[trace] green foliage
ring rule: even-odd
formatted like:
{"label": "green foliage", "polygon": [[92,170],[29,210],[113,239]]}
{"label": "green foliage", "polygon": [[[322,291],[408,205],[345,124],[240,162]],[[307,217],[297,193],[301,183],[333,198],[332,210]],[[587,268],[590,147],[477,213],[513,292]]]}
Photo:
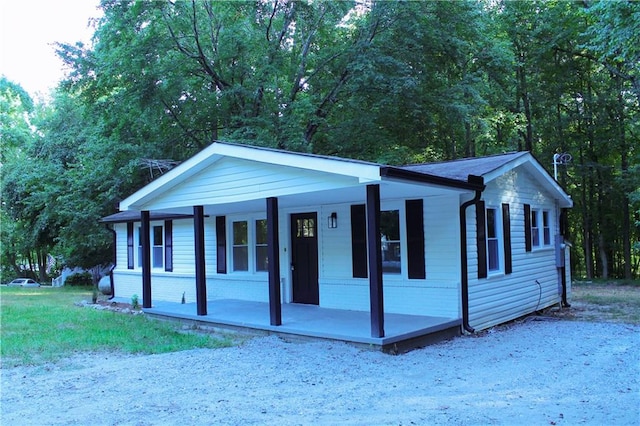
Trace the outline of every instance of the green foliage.
{"label": "green foliage", "polygon": [[2,327],[1,332],[2,344],[0,351],[4,366],[35,365],[56,361],[84,352],[110,352],[130,354],[150,354],[172,352],[200,347],[205,348],[216,348],[228,346],[232,343],[228,339],[211,336],[181,333],[178,324],[150,320],[143,315],[131,315],[93,309],[89,307],[80,307],[73,304],[91,297],[91,290],[86,288],[60,288],[48,289],[5,287],[0,289],[0,298]]}
{"label": "green foliage", "polygon": [[550,171],[553,153],[569,152],[575,160],[561,167],[559,180],[576,203],[570,215],[575,271],[584,276],[638,276],[640,272],[640,228],[633,216],[640,210],[638,138],[640,89],[637,34],[640,18],[638,2],[600,0],[591,2],[542,1],[442,2],[265,1],[258,2],[102,0],[103,18],[97,23],[93,46],[59,44],[56,49],[71,71],[47,109],[33,104],[24,89],[0,79],[3,199],[2,268],[19,272],[22,265],[39,263],[50,253],[63,257],[66,264],[86,268],[111,261],[112,236],[97,220],[115,211],[119,201],[156,177],[140,165],[144,158],[183,161],[217,139],[397,164],[438,160],[530,149]]}
{"label": "green foliage", "polygon": [[137,294],[133,294],[131,298],[131,304],[133,309],[140,309],[139,298]]}
{"label": "green foliage", "polygon": [[92,286],[92,277],[90,273],[86,272],[80,273],[75,273],[67,277],[65,281],[65,285],[73,287],[76,286]]}

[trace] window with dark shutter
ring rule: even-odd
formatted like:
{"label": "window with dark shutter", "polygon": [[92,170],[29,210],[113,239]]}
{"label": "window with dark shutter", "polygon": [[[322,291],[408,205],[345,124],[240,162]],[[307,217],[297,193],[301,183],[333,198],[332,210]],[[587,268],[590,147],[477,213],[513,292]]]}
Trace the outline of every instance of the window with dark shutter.
{"label": "window with dark shutter", "polygon": [[364,204],[360,205],[351,205],[351,226],[352,248],[352,262],[353,278],[368,278],[366,226],[366,209]]}
{"label": "window with dark shutter", "polygon": [[426,278],[425,263],[425,251],[423,201],[421,198],[416,200],[406,200],[405,204],[406,210],[407,244],[408,279],[422,279]]}
{"label": "window with dark shutter", "polygon": [[532,251],[532,240],[531,217],[531,206],[528,204],[524,204],[524,220],[525,242],[525,249],[528,253]]}
{"label": "window with dark shutter", "polygon": [[216,216],[216,240],[217,248],[216,252],[217,264],[217,273],[222,274],[227,274],[226,257],[226,216]]}
{"label": "window with dark shutter", "polygon": [[503,203],[502,206],[503,233],[504,251],[505,274],[512,274],[512,258],[511,239],[510,216],[509,203]]}
{"label": "window with dark shutter", "polygon": [[476,205],[476,217],[477,241],[478,263],[478,278],[487,278],[487,249],[486,226],[485,205],[484,201],[479,201]]}
{"label": "window with dark shutter", "polygon": [[164,224],[164,229],[165,239],[164,243],[165,271],[169,272],[173,272],[173,256],[172,239],[173,229],[171,220],[166,220]]}
{"label": "window with dark shutter", "polygon": [[132,222],[128,222],[127,225],[127,269],[134,269],[134,225]]}

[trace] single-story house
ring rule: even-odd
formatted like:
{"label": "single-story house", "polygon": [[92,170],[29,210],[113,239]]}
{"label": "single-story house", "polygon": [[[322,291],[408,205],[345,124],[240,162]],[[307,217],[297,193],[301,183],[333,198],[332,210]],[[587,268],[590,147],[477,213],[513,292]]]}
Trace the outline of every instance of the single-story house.
{"label": "single-story house", "polygon": [[[385,319],[402,318],[413,324],[421,318],[440,318],[441,327],[423,329],[425,335],[446,329],[459,332],[486,329],[559,303],[566,305],[570,296],[570,276],[564,239],[566,209],[572,207],[572,199],[529,152],[515,152],[479,158],[396,167],[357,160],[300,153],[224,142],[216,142],[120,202],[120,212],[101,219],[115,230],[116,264],[113,274],[115,297],[126,298],[141,294],[142,307],[150,313],[185,316],[203,321],[221,315],[225,301],[247,314],[260,308],[265,330],[293,330],[282,310],[306,307],[296,319],[302,334],[324,336],[303,330],[305,321],[313,322],[314,315],[323,316],[325,324],[341,315],[360,315],[368,320],[355,334],[364,334],[366,338],[343,338],[385,347],[404,338],[385,334]],[[325,336],[341,338],[337,332],[326,331]],[[420,337],[414,329],[404,337]],[[238,322],[252,328],[250,321]],[[223,318],[210,321],[225,323]]]}

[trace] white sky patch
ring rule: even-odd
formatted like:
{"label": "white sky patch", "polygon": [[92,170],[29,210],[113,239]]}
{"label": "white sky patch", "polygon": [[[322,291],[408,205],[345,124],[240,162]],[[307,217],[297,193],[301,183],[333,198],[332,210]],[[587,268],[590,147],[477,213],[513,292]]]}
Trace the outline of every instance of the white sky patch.
{"label": "white sky patch", "polygon": [[98,8],[99,0],[0,0],[0,73],[11,81],[19,84],[34,98],[46,97],[49,93],[65,75],[64,64],[55,53],[54,42],[74,44],[79,41],[89,45],[94,29],[88,25],[91,18],[98,18],[103,14]]}

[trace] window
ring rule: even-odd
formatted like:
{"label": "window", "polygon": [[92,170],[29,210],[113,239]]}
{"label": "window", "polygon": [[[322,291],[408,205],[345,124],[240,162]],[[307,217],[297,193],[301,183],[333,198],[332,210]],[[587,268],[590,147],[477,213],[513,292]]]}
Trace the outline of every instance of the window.
{"label": "window", "polygon": [[543,241],[544,245],[549,245],[551,244],[551,240],[549,216],[549,212],[548,211],[544,211],[542,212],[543,216]]}
{"label": "window", "polygon": [[497,209],[493,208],[486,208],[486,224],[487,246],[487,251],[488,271],[496,271],[500,270],[499,242],[498,235],[498,229],[497,225],[498,217]]}
{"label": "window", "polygon": [[267,234],[267,221],[263,219],[261,220],[256,220],[255,223],[255,251],[256,267],[256,271],[268,271],[268,257]]}
{"label": "window", "polygon": [[380,215],[380,225],[382,257],[382,268],[384,273],[401,274],[401,253],[400,230],[399,210],[392,210],[390,211],[382,211]]}
{"label": "window", "polygon": [[500,208],[494,207],[485,207],[485,201],[479,201],[476,207],[476,215],[478,262],[478,270],[477,274],[478,278],[487,278],[489,272],[497,273],[512,274],[511,234],[510,209],[509,204],[503,203]]}
{"label": "window", "polygon": [[143,252],[142,245],[142,228],[138,226],[138,260],[137,264],[141,269],[142,265]]}
{"label": "window", "polygon": [[164,249],[163,240],[163,226],[152,226],[152,233],[153,237],[152,242],[152,268],[162,268],[163,266]]}
{"label": "window", "polygon": [[[151,254],[151,268],[164,268],[165,271],[169,272],[173,271],[173,222],[170,220],[166,220],[163,225],[159,225],[151,226],[150,234]],[[137,231],[138,237],[137,266],[142,269],[143,248],[142,245],[142,228],[138,227]]]}
{"label": "window", "polygon": [[248,271],[248,232],[247,221],[240,221],[236,222],[233,222],[232,228],[233,236],[233,245],[232,249],[233,271]]}
{"label": "window", "polygon": [[551,231],[550,212],[547,210],[537,209],[533,209],[529,206],[525,204],[525,229],[528,234],[525,239],[527,251],[531,251],[531,248],[538,248],[551,245]]}
{"label": "window", "polygon": [[539,229],[538,222],[538,213],[537,209],[532,211],[531,222],[532,244],[533,247],[539,247],[540,245]]}

